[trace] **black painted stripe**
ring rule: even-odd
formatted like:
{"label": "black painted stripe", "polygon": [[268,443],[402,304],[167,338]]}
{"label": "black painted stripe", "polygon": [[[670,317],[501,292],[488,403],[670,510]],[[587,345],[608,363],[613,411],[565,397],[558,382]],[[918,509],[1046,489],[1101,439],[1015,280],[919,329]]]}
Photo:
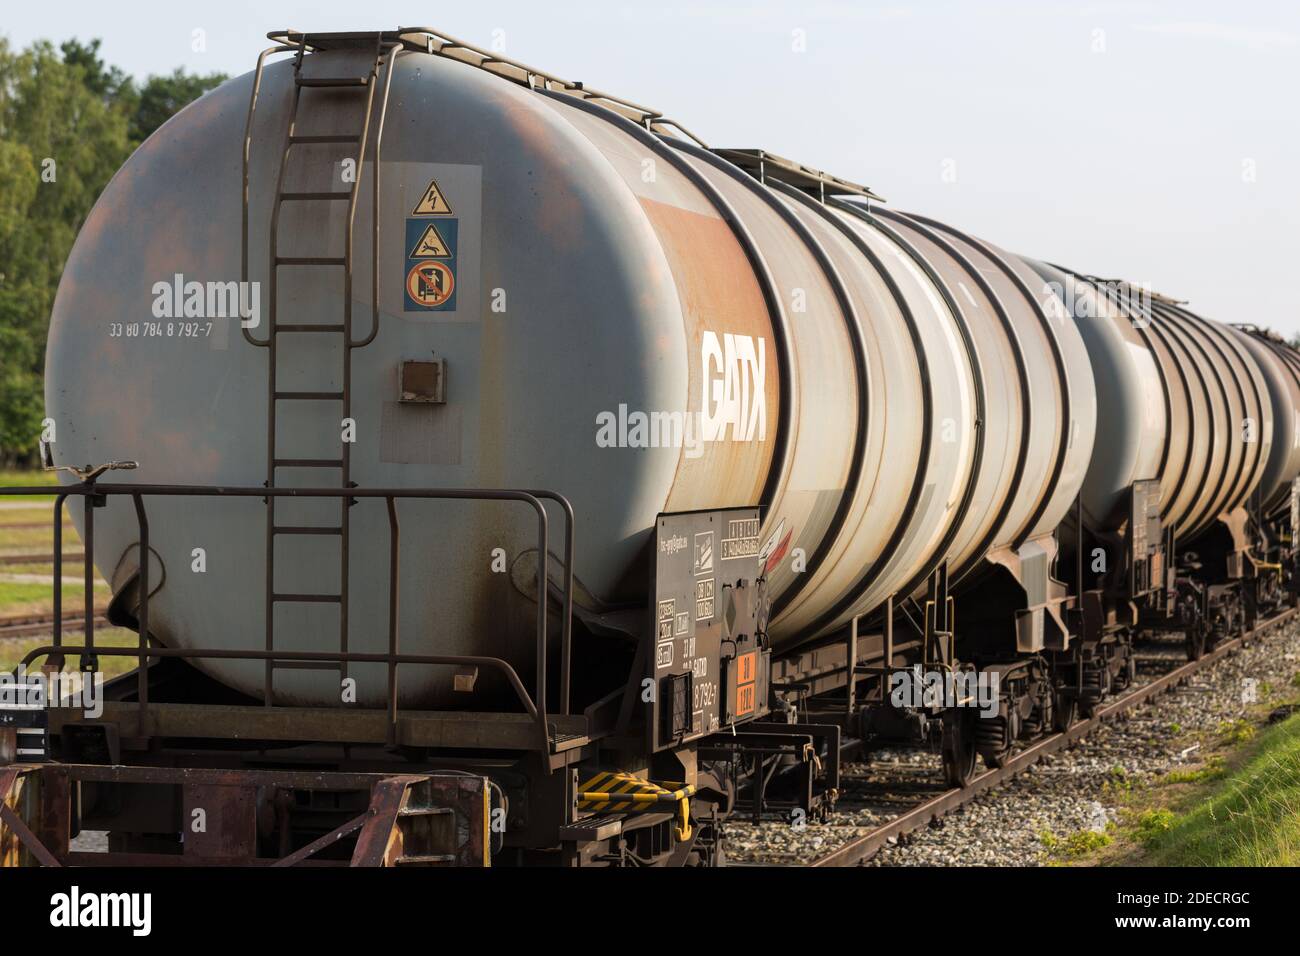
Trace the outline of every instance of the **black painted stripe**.
{"label": "black painted stripe", "polygon": [[705,196],[731,230],[747,257],[766,304],[775,342],[782,398],[772,460],[758,504],[765,516],[783,474],[788,470],[793,418],[789,411],[792,379],[786,319],[771,274],[752,237],[733,208],[702,175],[675,153],[658,137],[612,110],[582,99],[543,89],[536,89],[537,93],[605,120],[631,136],[680,173]]}
{"label": "black painted stripe", "polygon": [[869,380],[861,322],[841,277],[821,244],[794,212],[771,191],[747,173],[713,153],[685,141],[668,139],[670,145],[722,172],[766,203],[803,243],[821,270],[831,288],[849,333],[858,380],[858,419],[848,474],[836,508],[819,541],[809,556],[805,570],[772,602],[771,615],[773,619],[813,581],[817,572],[836,541],[847,520],[864,462],[870,410],[868,406]]}

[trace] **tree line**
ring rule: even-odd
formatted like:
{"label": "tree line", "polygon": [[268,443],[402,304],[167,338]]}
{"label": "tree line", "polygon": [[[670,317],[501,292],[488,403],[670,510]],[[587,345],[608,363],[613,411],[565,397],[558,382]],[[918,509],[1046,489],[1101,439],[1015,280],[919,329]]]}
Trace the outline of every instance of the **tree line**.
{"label": "tree line", "polygon": [[136,147],[181,108],[225,80],[225,74],[194,75],[179,69],[168,75],[150,75],[140,83],[100,58],[100,41],[35,42],[25,50],[16,50],[0,35],[0,464],[8,467],[34,464],[44,406],[42,381],[48,322],[61,273],[78,231],[103,188]]}

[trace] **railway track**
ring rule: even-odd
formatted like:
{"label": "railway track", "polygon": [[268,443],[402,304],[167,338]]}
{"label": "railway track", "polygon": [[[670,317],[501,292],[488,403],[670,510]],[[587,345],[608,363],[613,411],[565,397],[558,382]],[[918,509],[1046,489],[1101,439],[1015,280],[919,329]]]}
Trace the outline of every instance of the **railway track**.
{"label": "railway track", "polygon": [[1198,660],[1188,662],[1131,690],[1099,707],[1091,718],[1078,721],[1066,730],[1038,740],[1010,758],[1003,767],[983,772],[964,788],[946,790],[914,806],[879,826],[825,853],[806,865],[817,867],[841,867],[857,865],[870,858],[891,841],[920,829],[1027,770],[1044,758],[1065,748],[1088,735],[1101,726],[1180,684],[1195,674],[1239,650],[1246,644],[1280,627],[1300,614],[1300,608],[1291,608],[1269,619],[1242,636],[1221,644]]}
{"label": "railway track", "polygon": [[[53,564],[55,556],[51,553],[37,553],[31,554],[0,555],[0,567],[11,565],[44,564]],[[85,553],[64,553],[63,558],[65,565],[84,562]]]}
{"label": "railway track", "polygon": [[[15,638],[47,634],[51,633],[56,619],[52,614],[29,614],[4,617],[0,617],[0,639]],[[69,631],[76,629],[84,618],[82,611],[65,615],[63,619],[64,628]],[[104,613],[96,613],[95,618],[95,627],[110,626]]]}

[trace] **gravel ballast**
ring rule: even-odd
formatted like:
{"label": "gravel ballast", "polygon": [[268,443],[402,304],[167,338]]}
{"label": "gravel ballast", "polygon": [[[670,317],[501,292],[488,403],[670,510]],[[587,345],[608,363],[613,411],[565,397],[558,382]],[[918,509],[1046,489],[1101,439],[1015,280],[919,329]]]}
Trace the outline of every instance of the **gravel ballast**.
{"label": "gravel ballast", "polygon": [[[1189,681],[1096,729],[1074,746],[1051,755],[1003,785],[980,796],[934,824],[892,842],[864,865],[1043,866],[1056,860],[1047,844],[1090,832],[1102,833],[1116,818],[1125,792],[1157,780],[1171,771],[1199,764],[1202,743],[1213,741],[1225,728],[1257,711],[1257,704],[1295,695],[1290,683],[1300,668],[1300,626],[1291,622],[1195,674]],[[765,819],[759,824],[734,819],[726,828],[728,858],[737,863],[803,865],[942,791],[939,755],[926,752],[892,750],[873,753],[870,762],[845,766],[840,807],[827,823]],[[1139,644],[1141,684],[1182,661],[1182,642],[1166,641],[1157,645]]]}

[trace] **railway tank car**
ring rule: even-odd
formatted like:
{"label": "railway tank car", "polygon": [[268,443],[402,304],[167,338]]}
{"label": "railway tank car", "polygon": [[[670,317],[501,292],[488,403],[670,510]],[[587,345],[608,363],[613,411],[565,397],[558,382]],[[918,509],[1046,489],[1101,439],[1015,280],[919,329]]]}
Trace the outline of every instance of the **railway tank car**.
{"label": "railway tank car", "polygon": [[[357,204],[349,285],[329,258],[345,248],[341,161],[355,145],[312,141],[359,127],[359,97],[311,84],[313,73],[357,69],[355,51],[328,51],[265,69],[249,131],[248,242],[243,241],[239,197],[252,73],[194,103],[141,148],[105,191],[82,232],[54,310],[48,354],[48,414],[62,426],[55,448],[62,464],[133,457],[138,481],[210,484],[337,485],[345,456],[349,481],[368,487],[543,487],[563,490],[582,521],[574,571],[591,611],[641,595],[643,557],[656,514],[762,504],[773,647],[823,635],[917,587],[940,561],[968,569],[991,551],[1041,548],[1072,502],[1089,457],[1095,423],[1092,375],[1078,330],[1063,316],[1049,317],[1022,261],[948,227],[812,197],[774,174],[764,180],[684,139],[658,138],[613,111],[570,97],[540,95],[450,59],[411,52],[394,59],[376,190]],[[264,557],[265,508],[217,500],[161,503],[152,540],[162,576],[150,623],[164,644],[235,648],[266,626],[262,593],[346,595],[346,621],[335,603],[280,601],[271,611],[276,647],[307,649],[342,631],[354,651],[383,651],[385,592],[387,525],[372,502],[352,508],[348,539],[306,533],[343,525],[336,503],[279,502],[272,510],[278,532]],[[536,593],[532,529],[498,505],[420,511],[404,522],[408,541],[429,541],[424,561],[413,548],[402,575],[404,645],[427,653],[494,654],[529,669],[531,644],[510,644]],[[157,283],[226,281],[244,273],[263,293],[256,348],[229,319],[208,337],[108,338],[105,323],[151,322]],[[130,508],[112,503],[96,528],[96,563],[119,582],[129,579],[137,533]],[[326,705],[339,697],[337,673],[277,672],[273,692],[285,703]],[[456,296],[432,308],[412,299],[408,278],[418,261],[448,264]],[[419,359],[438,361],[446,383],[438,404],[402,399],[400,375]],[[416,705],[464,705],[445,674],[403,674],[402,698]],[[263,670],[255,661],[201,661],[214,678],[249,694],[262,693]],[[669,434],[622,434],[621,413],[682,423],[681,442]],[[364,347],[342,347],[327,326],[341,322],[351,293],[353,340],[376,331]],[[356,669],[362,702],[382,701],[382,668]],[[414,258],[426,229],[454,244]],[[484,574],[498,548],[515,574]],[[209,555],[205,574],[187,572],[195,546]],[[750,153],[733,159],[777,170],[780,161]],[[127,373],[141,361],[151,368],[147,386]],[[443,204],[413,216],[431,188]],[[344,418],[355,422],[355,442],[340,443]],[[300,139],[284,151],[283,129]]]}
{"label": "railway tank car", "polygon": [[[378,33],[276,33],[254,69],[191,104],[144,143],[103,192],[74,246],[54,305],[47,356],[48,463],[76,475],[63,487],[92,561],[114,587],[110,618],[139,632],[138,649],[63,641],[28,654],[95,670],[99,654],[138,655],[139,669],[111,683],[102,718],[51,706],[48,721],[53,808],[74,781],[90,781],[80,814],[130,860],[145,850],[227,861],[338,854],[384,863],[718,864],[730,813],[833,810],[843,741],[938,747],[951,785],[1006,760],[1018,741],[1065,727],[1133,679],[1133,642],[1146,631],[1183,632],[1192,657],[1296,596],[1297,477],[1300,473],[1300,355],[1268,332],[1213,323],[1150,291],[1013,254],[940,222],[891,209],[868,188],[757,149],[714,149],[657,112],[422,28]],[[165,787],[185,807],[210,795],[225,786],[219,838],[175,841],[171,814],[136,808],[140,787]],[[451,836],[420,825],[419,814],[456,816]],[[41,829],[67,842],[66,813]]]}

